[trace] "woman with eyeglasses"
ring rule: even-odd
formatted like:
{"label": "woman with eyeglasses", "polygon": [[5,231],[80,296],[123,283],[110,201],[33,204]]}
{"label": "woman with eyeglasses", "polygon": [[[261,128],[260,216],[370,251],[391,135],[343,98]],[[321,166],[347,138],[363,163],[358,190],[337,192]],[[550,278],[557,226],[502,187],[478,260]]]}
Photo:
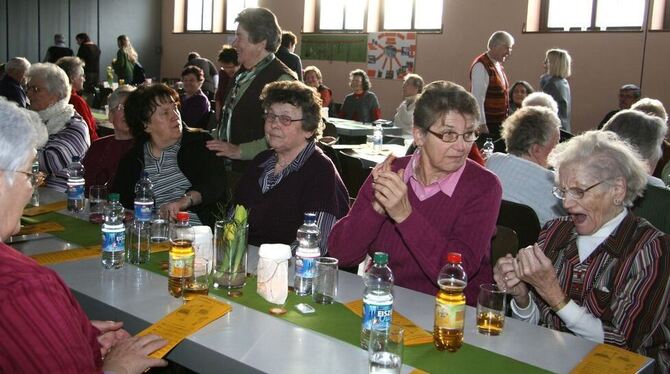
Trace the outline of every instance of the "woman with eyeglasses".
{"label": "woman with eyeglasses", "polygon": [[133,146],[120,161],[111,191],[120,193],[120,202],[128,209],[132,209],[135,196],[134,188],[143,173],[147,173],[154,186],[155,206],[159,208],[160,215],[166,219],[175,219],[178,212],[188,211],[192,225],[206,225],[213,226],[218,209],[217,204],[224,201],[227,191],[225,166],[222,159],[205,149],[205,142],[211,139],[209,134],[188,131],[182,122],[179,110],[179,100],[176,91],[162,84],[140,86],[129,95],[124,106],[125,119],[135,140]]}
{"label": "woman with eyeglasses", "polygon": [[85,170],[85,190],[87,195],[91,185],[107,185],[111,187],[113,181],[121,158],[129,151],[133,144],[133,137],[126,122],[124,112],[124,105],[130,93],[134,91],[135,87],[128,85],[123,85],[116,89],[107,99],[108,107],[108,119],[114,128],[114,134],[100,138],[92,143],[82,162]]}
{"label": "woman with eyeglasses", "polygon": [[544,228],[536,244],[520,250],[516,257],[509,254],[498,261],[494,269],[494,280],[513,297],[511,306],[514,317],[528,322],[571,333],[596,342],[610,344],[657,359],[656,372],[667,372],[670,368],[670,320],[668,316],[668,304],[670,296],[670,237],[630,211],[633,201],[642,194],[647,183],[645,168],[636,151],[610,131],[589,131],[557,146],[549,156],[549,163],[557,172],[555,196],[561,200],[569,216],[550,221]]}
{"label": "woman with eyeglasses", "polygon": [[348,209],[348,192],[331,160],[316,145],[315,139],[319,133],[321,101],[316,91],[299,81],[270,82],[263,90],[261,96],[265,113],[265,138],[271,149],[258,154],[238,183],[234,197],[234,203],[244,205],[249,211],[249,244],[278,243],[292,244],[296,238],[296,232],[303,222],[304,213],[315,211],[321,234],[321,250],[324,254],[329,233],[336,220],[344,216]]}
{"label": "woman with eyeglasses", "polygon": [[67,190],[67,167],[73,156],[82,157],[87,151],[90,145],[89,127],[69,102],[71,91],[70,82],[66,72],[53,63],[38,63],[32,65],[27,73],[27,95],[30,101],[30,109],[37,112],[46,127],[49,138],[46,144],[38,152],[40,170],[46,174],[46,187],[62,192]]}
{"label": "woman with eyeglasses", "polygon": [[366,255],[378,251],[388,252],[397,285],[434,295],[438,290],[437,279],[440,270],[446,262],[447,252],[460,252],[469,281],[465,291],[467,303],[475,306],[480,284],[492,282],[492,269],[490,263],[490,242],[494,232],[502,195],[501,185],[495,175],[467,157],[478,135],[477,128],[479,113],[476,99],[461,86],[447,81],[436,81],[427,85],[415,103],[413,135],[418,149],[412,156],[396,159],[391,158],[376,167],[361,188],[349,214],[337,223],[333,229],[328,243],[330,254],[339,259],[341,266],[355,266],[364,260]]}

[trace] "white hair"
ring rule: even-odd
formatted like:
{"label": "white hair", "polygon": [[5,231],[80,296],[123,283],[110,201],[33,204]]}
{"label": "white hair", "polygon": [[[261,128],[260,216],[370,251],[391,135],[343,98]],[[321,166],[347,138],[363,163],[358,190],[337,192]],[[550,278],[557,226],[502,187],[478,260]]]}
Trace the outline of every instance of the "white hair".
{"label": "white hair", "polygon": [[59,102],[61,100],[69,101],[71,90],[70,80],[65,71],[56,65],[51,63],[36,63],[30,67],[26,75],[29,83],[33,79],[42,80],[46,86],[47,91],[52,94],[57,94]]}
{"label": "white hair", "polygon": [[534,106],[538,106],[545,107],[551,109],[554,113],[558,114],[558,106],[554,98],[550,95],[543,92],[533,92],[526,97],[522,102],[522,107]]}
{"label": "white hair", "polygon": [[[33,152],[37,148],[41,147],[46,143],[47,137],[46,128],[40,119],[39,115],[32,111],[18,107],[16,103],[8,101],[0,96],[0,128],[3,128],[0,132],[0,169],[13,171],[18,170],[34,158]],[[13,184],[15,173],[4,173],[5,180],[10,184]]]}

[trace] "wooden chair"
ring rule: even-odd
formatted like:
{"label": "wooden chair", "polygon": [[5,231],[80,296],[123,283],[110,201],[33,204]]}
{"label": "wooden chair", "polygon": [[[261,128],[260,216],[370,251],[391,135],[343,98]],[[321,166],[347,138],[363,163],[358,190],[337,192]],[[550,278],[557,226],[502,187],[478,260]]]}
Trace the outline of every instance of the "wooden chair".
{"label": "wooden chair", "polygon": [[494,266],[499,258],[503,257],[510,252],[514,257],[518,253],[519,245],[517,234],[513,229],[504,226],[498,225],[496,227],[496,232],[492,239],[491,246],[491,265]]}
{"label": "wooden chair", "polygon": [[356,197],[362,185],[370,174],[371,168],[364,167],[360,159],[345,152],[340,151],[338,155],[342,169],[342,173],[341,175],[344,183],[349,193],[350,197]]}
{"label": "wooden chair", "polygon": [[526,205],[516,203],[504,200],[502,200],[498,218],[497,225],[508,227],[516,232],[518,240],[519,247],[525,247],[533,244],[537,241],[541,229],[538,217],[533,209]]}

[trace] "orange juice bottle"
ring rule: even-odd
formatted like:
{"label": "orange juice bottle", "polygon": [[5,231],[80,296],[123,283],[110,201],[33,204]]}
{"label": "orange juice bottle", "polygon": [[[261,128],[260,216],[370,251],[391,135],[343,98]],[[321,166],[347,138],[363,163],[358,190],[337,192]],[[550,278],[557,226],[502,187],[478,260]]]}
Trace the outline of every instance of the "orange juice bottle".
{"label": "orange juice bottle", "polygon": [[462,346],[463,338],[464,323],[466,299],[463,291],[467,284],[467,277],[461,263],[461,253],[450,252],[447,256],[447,264],[442,268],[438,277],[438,284],[440,288],[436,296],[435,317],[433,336],[435,346],[441,351],[446,350],[451,352],[455,352]]}

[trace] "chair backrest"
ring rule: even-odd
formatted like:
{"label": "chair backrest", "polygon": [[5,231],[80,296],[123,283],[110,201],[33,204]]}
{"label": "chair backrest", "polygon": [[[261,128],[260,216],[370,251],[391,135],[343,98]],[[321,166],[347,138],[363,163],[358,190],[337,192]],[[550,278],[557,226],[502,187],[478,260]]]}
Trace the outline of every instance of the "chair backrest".
{"label": "chair backrest", "polygon": [[371,168],[364,167],[360,159],[340,150],[338,157],[342,168],[342,173],[341,175],[344,183],[351,197],[356,197],[360,188],[370,174]]}
{"label": "chair backrest", "polygon": [[513,229],[500,225],[496,225],[496,232],[492,239],[491,246],[491,265],[494,266],[499,258],[503,257],[509,253],[516,257],[519,249],[519,243],[517,234]]}
{"label": "chair backrest", "polygon": [[327,136],[338,137],[337,129],[335,125],[332,123],[325,120],[323,120],[324,127],[322,133],[323,136]]}
{"label": "chair backrest", "polygon": [[636,215],[644,218],[657,228],[667,234],[670,234],[670,190],[650,185],[647,185],[647,188],[643,196],[638,198],[634,203],[633,212]]}
{"label": "chair backrest", "polygon": [[519,247],[525,247],[533,244],[537,241],[541,228],[537,215],[533,209],[526,205],[521,204],[508,201],[502,200],[498,218],[497,225],[508,227],[515,231],[517,235],[519,243]]}
{"label": "chair backrest", "polygon": [[330,145],[317,141],[317,145],[331,161],[332,161],[341,177],[343,177],[342,174],[342,168],[341,163],[338,156],[338,152]]}
{"label": "chair backrest", "polygon": [[383,144],[388,144],[403,145],[403,147],[405,143],[405,139],[403,137],[394,135],[384,135],[383,138]]}

